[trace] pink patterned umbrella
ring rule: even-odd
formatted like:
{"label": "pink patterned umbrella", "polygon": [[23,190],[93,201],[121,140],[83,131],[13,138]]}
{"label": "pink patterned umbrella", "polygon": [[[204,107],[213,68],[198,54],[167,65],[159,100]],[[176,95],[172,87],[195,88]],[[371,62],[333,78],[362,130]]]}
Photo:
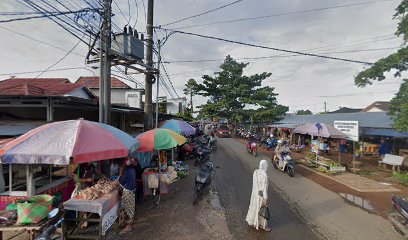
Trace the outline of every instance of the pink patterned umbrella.
{"label": "pink patterned umbrella", "polygon": [[95,161],[126,157],[130,153],[135,151],[139,146],[139,142],[131,136],[124,132],[118,129],[108,125],[85,120],[69,120],[58,122],[50,123],[34,129],[6,144],[0,150],[0,162],[6,164],[45,164],[68,165],[72,157],[74,163],[90,162]]}

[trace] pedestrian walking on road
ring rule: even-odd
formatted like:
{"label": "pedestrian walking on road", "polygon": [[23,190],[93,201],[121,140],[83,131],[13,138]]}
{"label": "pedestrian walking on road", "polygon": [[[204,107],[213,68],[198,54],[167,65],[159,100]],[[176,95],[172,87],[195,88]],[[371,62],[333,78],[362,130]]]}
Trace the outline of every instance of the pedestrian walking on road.
{"label": "pedestrian walking on road", "polygon": [[251,226],[256,228],[257,230],[260,228],[268,232],[272,231],[267,225],[267,220],[262,212],[260,215],[261,208],[267,208],[268,193],[268,183],[269,183],[267,174],[268,164],[268,160],[261,160],[259,167],[259,169],[256,169],[253,174],[253,185],[250,203],[248,212],[246,218],[247,223]]}

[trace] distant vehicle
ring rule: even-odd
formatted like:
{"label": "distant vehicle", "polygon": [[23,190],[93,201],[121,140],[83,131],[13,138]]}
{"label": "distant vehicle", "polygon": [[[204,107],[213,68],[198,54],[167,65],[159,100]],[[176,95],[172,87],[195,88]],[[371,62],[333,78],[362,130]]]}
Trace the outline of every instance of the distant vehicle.
{"label": "distant vehicle", "polygon": [[231,130],[227,127],[229,126],[224,125],[220,125],[217,130],[216,132],[217,136],[221,138],[226,137],[231,137]]}

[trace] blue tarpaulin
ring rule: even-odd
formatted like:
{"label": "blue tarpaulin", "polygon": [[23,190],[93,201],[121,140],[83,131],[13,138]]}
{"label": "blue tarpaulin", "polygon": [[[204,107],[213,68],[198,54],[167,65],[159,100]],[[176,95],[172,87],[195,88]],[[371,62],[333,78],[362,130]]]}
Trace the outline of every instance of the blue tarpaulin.
{"label": "blue tarpaulin", "polygon": [[367,128],[363,128],[363,135],[380,136],[393,137],[404,138],[408,138],[408,132],[399,132],[395,130],[391,129],[383,129]]}

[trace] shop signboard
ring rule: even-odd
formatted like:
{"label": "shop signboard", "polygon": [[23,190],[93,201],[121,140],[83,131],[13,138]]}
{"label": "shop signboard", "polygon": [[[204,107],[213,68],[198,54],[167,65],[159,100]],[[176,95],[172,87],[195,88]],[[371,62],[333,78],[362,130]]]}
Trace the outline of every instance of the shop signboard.
{"label": "shop signboard", "polygon": [[102,223],[102,235],[104,236],[106,233],[116,220],[118,216],[119,204],[119,202],[117,202],[112,209],[111,209],[103,216]]}
{"label": "shop signboard", "polygon": [[334,121],[334,127],[341,131],[342,132],[346,135],[346,139],[356,142],[360,141],[359,140],[359,125],[358,121]]}

